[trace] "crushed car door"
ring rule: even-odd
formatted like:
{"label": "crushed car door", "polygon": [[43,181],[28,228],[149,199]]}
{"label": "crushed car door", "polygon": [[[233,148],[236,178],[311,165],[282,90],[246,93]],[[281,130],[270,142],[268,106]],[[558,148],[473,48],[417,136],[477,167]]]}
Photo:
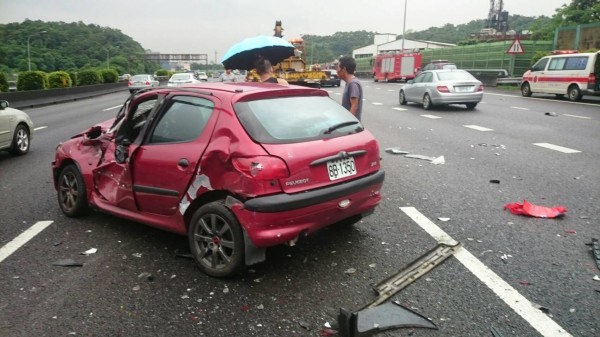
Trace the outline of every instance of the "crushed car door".
{"label": "crushed car door", "polygon": [[93,175],[94,179],[95,191],[103,201],[110,205],[120,208],[136,211],[137,209],[133,195],[129,154],[135,153],[137,147],[141,140],[142,132],[152,112],[159,102],[159,96],[153,95],[130,103],[129,109],[121,120],[116,122],[121,124],[116,127],[114,140],[108,145],[98,166],[94,171]]}
{"label": "crushed car door", "polygon": [[214,122],[210,122],[215,108],[215,103],[209,99],[190,95],[178,95],[167,97],[160,112],[147,130],[142,144],[132,156],[131,160],[132,164],[133,188],[139,211],[163,215],[172,215],[179,209],[179,205],[195,173],[200,159],[209,142]]}

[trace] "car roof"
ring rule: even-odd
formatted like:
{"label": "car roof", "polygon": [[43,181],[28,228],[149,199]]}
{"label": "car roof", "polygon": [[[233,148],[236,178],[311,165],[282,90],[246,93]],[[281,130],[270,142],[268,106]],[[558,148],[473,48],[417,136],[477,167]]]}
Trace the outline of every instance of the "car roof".
{"label": "car roof", "polygon": [[194,93],[215,96],[222,98],[231,97],[233,102],[267,98],[273,98],[295,96],[320,96],[329,97],[329,94],[324,90],[313,88],[293,85],[285,86],[277,84],[256,82],[229,82],[225,83],[219,82],[206,82],[199,84],[190,84],[177,87],[156,87],[142,90],[137,93],[140,95],[152,95],[157,92],[162,94],[173,93]]}

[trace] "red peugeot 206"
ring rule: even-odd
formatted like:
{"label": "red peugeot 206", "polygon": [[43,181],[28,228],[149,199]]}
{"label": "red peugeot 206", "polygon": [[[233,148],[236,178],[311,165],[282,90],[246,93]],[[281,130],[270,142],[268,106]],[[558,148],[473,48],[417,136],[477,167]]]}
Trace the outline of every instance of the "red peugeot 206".
{"label": "red peugeot 206", "polygon": [[208,83],[182,87],[165,87],[142,89],[128,98],[115,118],[92,127],[57,146],[52,168],[60,207],[67,216],[76,217],[95,209],[158,228],[188,236],[191,251],[200,269],[208,275],[222,277],[240,272],[245,266],[264,261],[267,247],[294,242],[300,237],[345,219],[361,217],[372,212],[381,200],[380,190],[385,179],[380,164],[379,145],[373,135],[351,114],[319,89],[263,83]]}

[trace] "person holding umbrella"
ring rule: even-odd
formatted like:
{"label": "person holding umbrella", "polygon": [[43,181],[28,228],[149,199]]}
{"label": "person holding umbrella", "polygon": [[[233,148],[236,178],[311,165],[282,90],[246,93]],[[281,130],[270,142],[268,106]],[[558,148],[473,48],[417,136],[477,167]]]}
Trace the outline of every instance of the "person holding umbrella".
{"label": "person holding umbrella", "polygon": [[260,82],[271,83],[276,83],[282,85],[289,86],[289,83],[285,79],[277,78],[273,77],[273,68],[271,62],[267,59],[266,59],[261,56],[259,56],[255,64],[255,68],[260,78]]}

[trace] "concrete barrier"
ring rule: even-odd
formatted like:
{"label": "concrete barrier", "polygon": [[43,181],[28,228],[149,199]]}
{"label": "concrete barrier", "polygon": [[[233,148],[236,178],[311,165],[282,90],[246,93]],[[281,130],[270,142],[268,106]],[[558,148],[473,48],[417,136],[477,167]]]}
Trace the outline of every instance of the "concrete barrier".
{"label": "concrete barrier", "polygon": [[128,90],[127,82],[119,82],[115,83],[102,84],[68,88],[61,88],[42,90],[23,91],[0,93],[0,100],[4,100],[8,101],[11,107],[19,109],[28,108],[38,106],[55,104],[63,102],[79,100],[100,95]]}

